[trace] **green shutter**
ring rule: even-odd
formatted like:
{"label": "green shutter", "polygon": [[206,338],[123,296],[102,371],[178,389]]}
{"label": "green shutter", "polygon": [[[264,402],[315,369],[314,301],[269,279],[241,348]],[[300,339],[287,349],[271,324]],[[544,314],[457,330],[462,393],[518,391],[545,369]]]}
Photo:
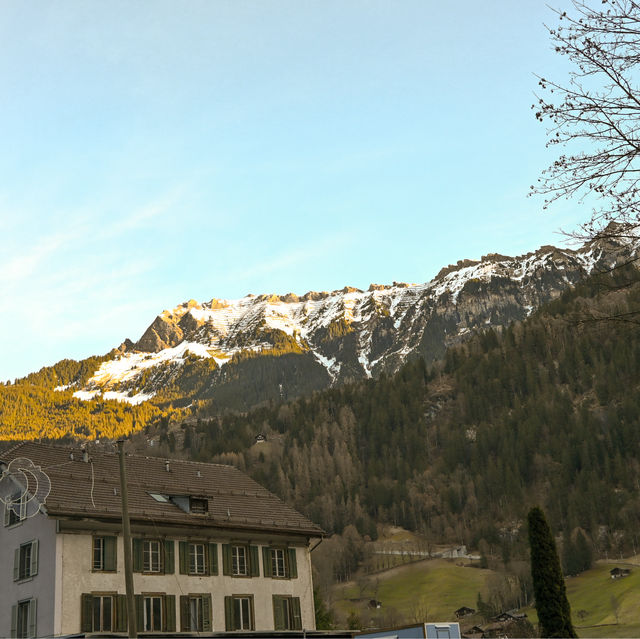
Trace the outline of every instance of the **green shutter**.
{"label": "green shutter", "polygon": [[93,595],[85,593],[81,595],[81,621],[80,632],[93,632],[92,617]]}
{"label": "green shutter", "polygon": [[179,601],[180,605],[180,624],[181,632],[186,632],[190,630],[189,600],[189,595],[180,595]]}
{"label": "green shutter", "polygon": [[264,546],[262,547],[263,565],[263,572],[264,576],[269,578],[273,577],[272,569],[271,556],[271,551],[270,547]]}
{"label": "green shutter", "polygon": [[285,616],[285,602],[281,596],[273,595],[272,597],[274,617],[274,630],[287,630],[288,628],[287,620]]}
{"label": "green shutter", "polygon": [[185,541],[179,541],[179,574],[188,574],[188,543]]}
{"label": "green shutter", "polygon": [[126,595],[119,594],[115,596],[116,615],[116,619],[115,632],[127,632],[127,602]]}
{"label": "green shutter", "polygon": [[12,606],[11,617],[11,636],[16,638],[17,634],[17,628],[18,608],[18,604]]}
{"label": "green shutter", "polygon": [[165,618],[164,631],[169,632],[176,632],[176,606],[175,595],[165,595],[164,599],[165,607]]}
{"label": "green shutter", "polygon": [[133,572],[142,572],[143,566],[143,540],[139,538],[133,538],[132,543],[132,556]]}
{"label": "green shutter", "polygon": [[17,548],[14,552],[14,561],[13,580],[15,581],[19,580],[20,576],[20,548]]}
{"label": "green shutter", "polygon": [[218,562],[217,543],[210,543],[208,546],[208,561],[209,565],[208,567],[209,575],[218,575]]}
{"label": "green shutter", "polygon": [[135,603],[135,611],[136,619],[135,621],[136,625],[136,629],[138,633],[144,631],[144,615],[143,604],[144,604],[142,595],[134,595]]}
{"label": "green shutter", "polygon": [[106,536],[104,539],[104,571],[117,571],[117,537],[113,536]]}
{"label": "green shutter", "polygon": [[34,576],[38,574],[38,554],[39,544],[37,539],[31,543],[30,568],[29,576]]}
{"label": "green shutter", "polygon": [[233,597],[229,596],[225,596],[225,625],[226,631],[231,631],[235,629],[234,610],[233,601]]}
{"label": "green shutter", "polygon": [[260,576],[259,563],[259,550],[257,546],[249,546],[250,564],[250,576],[255,577]]}
{"label": "green shutter", "polygon": [[289,575],[288,575],[290,579],[297,578],[298,576],[297,569],[296,548],[288,548],[288,556],[289,562],[288,560]]}
{"label": "green shutter", "polygon": [[291,597],[290,601],[291,607],[292,625],[291,630],[302,630],[302,625],[301,612],[300,601],[299,597]]}
{"label": "green shutter", "polygon": [[175,572],[174,540],[164,540],[164,574],[174,574]]}
{"label": "green shutter", "polygon": [[28,637],[34,638],[37,637],[37,600],[32,598],[29,602],[28,619]]}
{"label": "green shutter", "polygon": [[232,560],[232,556],[231,545],[227,544],[222,544],[223,568],[223,575],[231,575]]}
{"label": "green shutter", "polygon": [[203,632],[211,632],[213,624],[212,623],[212,599],[211,594],[203,594],[202,597],[203,624]]}

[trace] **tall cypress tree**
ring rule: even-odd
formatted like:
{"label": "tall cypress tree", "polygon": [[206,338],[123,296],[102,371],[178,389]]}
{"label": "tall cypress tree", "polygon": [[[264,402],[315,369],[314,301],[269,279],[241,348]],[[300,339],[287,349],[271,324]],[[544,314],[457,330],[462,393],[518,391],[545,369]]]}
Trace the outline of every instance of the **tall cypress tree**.
{"label": "tall cypress tree", "polygon": [[536,605],[542,637],[577,637],[571,621],[571,614],[564,581],[554,539],[543,512],[539,507],[533,507],[528,514],[529,536],[531,555],[531,569]]}

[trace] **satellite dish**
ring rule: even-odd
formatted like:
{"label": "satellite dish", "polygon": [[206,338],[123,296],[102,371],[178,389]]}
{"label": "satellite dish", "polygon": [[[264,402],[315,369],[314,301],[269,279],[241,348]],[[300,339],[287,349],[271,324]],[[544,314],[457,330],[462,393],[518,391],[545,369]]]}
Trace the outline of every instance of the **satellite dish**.
{"label": "satellite dish", "polygon": [[27,458],[17,458],[11,461],[0,477],[0,499],[5,505],[7,509],[13,511],[19,518],[32,517],[38,513],[41,505],[45,503],[51,489],[51,482],[49,477],[42,469]]}

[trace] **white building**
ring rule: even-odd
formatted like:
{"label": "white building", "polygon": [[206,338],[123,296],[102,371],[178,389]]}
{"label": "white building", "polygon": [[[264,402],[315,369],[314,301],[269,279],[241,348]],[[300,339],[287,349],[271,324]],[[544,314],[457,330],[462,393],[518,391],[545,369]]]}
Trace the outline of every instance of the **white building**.
{"label": "white building", "polygon": [[[131,527],[137,631],[311,630],[315,629],[310,547],[321,538],[322,530],[237,469],[229,466],[132,456],[126,458]],[[26,442],[0,453],[0,459],[5,465],[17,458],[27,458],[44,471],[51,481],[51,492],[37,514],[28,518],[20,507],[6,508],[0,543],[0,637],[29,637],[87,632],[127,631],[127,625],[118,459],[117,454],[91,451],[85,456],[80,450]],[[27,499],[35,490],[30,480]]]}

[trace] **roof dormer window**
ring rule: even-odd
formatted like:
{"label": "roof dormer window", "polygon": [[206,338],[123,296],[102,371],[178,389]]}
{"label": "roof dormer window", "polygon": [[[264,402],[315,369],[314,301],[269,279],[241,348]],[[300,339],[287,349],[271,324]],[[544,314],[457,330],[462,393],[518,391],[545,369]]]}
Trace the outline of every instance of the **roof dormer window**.
{"label": "roof dormer window", "polygon": [[208,511],[208,500],[204,498],[190,497],[189,504],[190,508],[190,512],[194,514],[206,514]]}

